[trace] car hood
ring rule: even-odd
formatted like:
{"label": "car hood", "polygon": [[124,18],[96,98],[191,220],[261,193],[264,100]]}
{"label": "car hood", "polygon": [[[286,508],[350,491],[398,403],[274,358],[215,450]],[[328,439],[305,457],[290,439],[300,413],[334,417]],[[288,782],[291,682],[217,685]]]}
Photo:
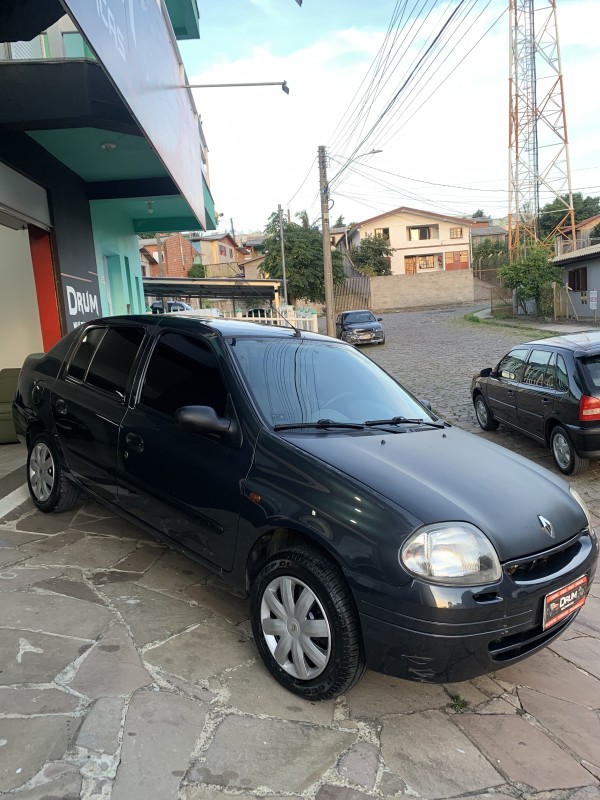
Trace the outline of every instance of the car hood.
{"label": "car hood", "polygon": [[[547,550],[574,536],[587,525],[584,513],[570,494],[568,484],[542,467],[502,447],[456,428],[435,429],[424,427],[399,433],[383,433],[359,435],[334,432],[311,434],[286,433],[285,438],[291,443],[373,489],[426,524],[441,521],[465,521],[476,525],[491,539],[502,562]],[[542,526],[539,515],[550,520],[556,536],[551,537]]]}

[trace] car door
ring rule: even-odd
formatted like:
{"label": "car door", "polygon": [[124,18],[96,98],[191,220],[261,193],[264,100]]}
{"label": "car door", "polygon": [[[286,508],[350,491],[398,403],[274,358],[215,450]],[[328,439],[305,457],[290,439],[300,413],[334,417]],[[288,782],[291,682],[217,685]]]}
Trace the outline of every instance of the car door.
{"label": "car door", "polygon": [[337,316],[336,323],[336,338],[340,338],[341,333],[342,329],[343,315],[341,314]]}
{"label": "car door", "polygon": [[512,425],[517,425],[516,397],[518,384],[520,380],[530,348],[519,347],[512,350],[500,361],[497,368],[487,382],[487,398],[490,409],[494,418]]}
{"label": "car door", "polygon": [[181,428],[176,421],[175,412],[186,405],[211,406],[219,417],[235,415],[230,396],[213,351],[203,337],[167,330],[159,336],[152,350],[138,390],[136,402],[128,408],[121,425],[119,440],[119,505],[145,523],[227,571],[232,565],[237,534],[243,482],[251,464],[253,449],[248,440],[240,435],[237,439],[216,434],[192,433]]}
{"label": "car door", "polygon": [[544,432],[546,419],[552,411],[554,403],[555,387],[555,369],[556,357],[555,353],[549,350],[534,348],[531,352],[524,370],[522,381],[517,390],[516,402],[518,426],[541,441],[545,440]]}
{"label": "car door", "polygon": [[57,435],[68,469],[79,482],[102,497],[112,501],[116,499],[116,458],[119,426],[125,413],[126,400],[131,384],[132,375],[145,334],[144,326],[122,323],[115,325],[94,325],[87,328],[72,356],[55,382],[51,394],[51,406]]}

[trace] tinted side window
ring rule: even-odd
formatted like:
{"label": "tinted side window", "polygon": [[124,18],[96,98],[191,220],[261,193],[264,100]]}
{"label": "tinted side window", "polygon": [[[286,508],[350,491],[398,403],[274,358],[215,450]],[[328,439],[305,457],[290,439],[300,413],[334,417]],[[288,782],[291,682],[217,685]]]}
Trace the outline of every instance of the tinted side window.
{"label": "tinted side window", "polygon": [[562,355],[558,354],[557,357],[557,361],[555,379],[555,388],[560,391],[568,391],[569,387],[569,382],[566,364]]}
{"label": "tinted side window", "polygon": [[150,359],[143,385],[140,400],[141,404],[171,416],[181,407],[189,405],[205,405],[213,407],[219,416],[224,416],[227,397],[227,391],[216,362],[214,355],[207,344],[202,340],[173,333],[166,333],[158,341]]}
{"label": "tinted side window", "polygon": [[524,372],[523,383],[534,386],[546,386],[546,374],[548,365],[552,354],[550,351],[537,350],[533,349]]}
{"label": "tinted side window", "polygon": [[124,399],[129,374],[139,348],[144,336],[144,329],[131,327],[110,327],[97,348],[85,378],[85,382]]}
{"label": "tinted side window", "polygon": [[73,378],[83,381],[95,350],[105,334],[107,329],[103,328],[92,328],[87,330],[68,366],[67,375]]}
{"label": "tinted side window", "polygon": [[497,372],[499,377],[511,380],[518,381],[523,373],[524,363],[529,352],[527,348],[519,348],[512,351],[503,358],[499,364]]}

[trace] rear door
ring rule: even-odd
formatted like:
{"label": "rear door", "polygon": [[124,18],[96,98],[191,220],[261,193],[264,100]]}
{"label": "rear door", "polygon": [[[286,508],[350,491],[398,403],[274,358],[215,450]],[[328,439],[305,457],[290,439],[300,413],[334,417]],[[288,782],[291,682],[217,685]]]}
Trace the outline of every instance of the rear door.
{"label": "rear door", "polygon": [[518,385],[523,373],[526,360],[530,349],[521,347],[509,352],[500,362],[493,376],[487,380],[487,398],[490,409],[495,419],[514,425],[518,425],[516,405],[516,398]]}
{"label": "rear door", "polygon": [[546,440],[544,433],[546,419],[553,411],[555,393],[555,372],[556,354],[550,350],[538,349],[533,349],[530,354],[524,371],[522,381],[517,392],[517,415],[519,427],[542,441]]}
{"label": "rear door", "polygon": [[59,443],[69,470],[79,482],[102,497],[111,500],[116,500],[116,458],[119,426],[124,415],[126,399],[132,383],[132,376],[145,335],[144,326],[120,323],[116,325],[93,325],[86,330],[72,356],[55,382],[51,394],[51,406]]}

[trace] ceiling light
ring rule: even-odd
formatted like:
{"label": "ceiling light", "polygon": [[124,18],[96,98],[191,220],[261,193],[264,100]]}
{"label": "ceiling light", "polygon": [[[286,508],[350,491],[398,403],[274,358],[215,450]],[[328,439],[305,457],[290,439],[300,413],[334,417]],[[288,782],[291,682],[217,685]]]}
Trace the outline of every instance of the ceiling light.
{"label": "ceiling light", "polygon": [[108,151],[112,151],[116,149],[117,145],[115,143],[109,142],[105,142],[101,144],[101,149]]}

